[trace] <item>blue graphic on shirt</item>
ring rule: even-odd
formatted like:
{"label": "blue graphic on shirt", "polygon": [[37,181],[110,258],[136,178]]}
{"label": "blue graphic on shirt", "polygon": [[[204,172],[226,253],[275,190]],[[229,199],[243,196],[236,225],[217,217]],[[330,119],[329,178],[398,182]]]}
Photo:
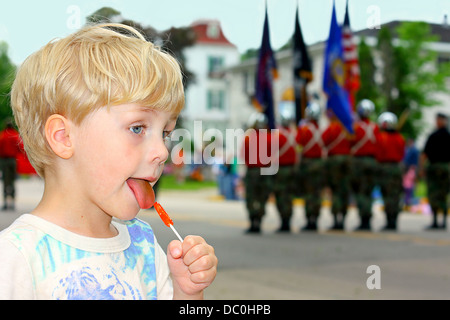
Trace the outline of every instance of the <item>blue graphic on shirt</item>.
{"label": "blue graphic on shirt", "polygon": [[97,300],[112,299],[157,299],[156,284],[155,255],[154,235],[151,227],[138,219],[125,222],[132,242],[126,250],[109,253],[92,252],[76,248],[57,240],[51,236],[43,233],[35,248],[34,257],[31,262],[35,287],[40,287],[40,291],[48,291],[53,299],[93,299]]}
{"label": "blue graphic on shirt", "polygon": [[139,299],[143,299],[139,291],[134,289],[133,286],[126,282],[121,280],[113,271],[109,274],[105,274],[110,281],[106,282],[106,287],[104,281],[100,281],[103,276],[98,274],[98,271],[88,267],[84,267],[74,271],[67,277],[59,281],[59,285],[54,290],[53,295],[59,297],[64,297],[64,299],[73,300],[89,299],[98,300],[110,300],[119,299],[122,297],[128,297],[136,300]]}

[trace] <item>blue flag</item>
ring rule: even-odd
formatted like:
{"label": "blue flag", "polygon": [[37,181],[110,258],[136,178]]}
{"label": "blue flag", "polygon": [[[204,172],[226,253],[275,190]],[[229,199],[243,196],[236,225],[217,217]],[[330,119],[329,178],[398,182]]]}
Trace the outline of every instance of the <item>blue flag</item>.
{"label": "blue flag", "polygon": [[339,120],[344,126],[348,132],[353,133],[353,126],[352,109],[349,100],[348,92],[344,88],[345,83],[344,52],[342,42],[342,35],[340,26],[337,22],[334,1],[333,6],[331,23],[329,36],[325,52],[325,62],[323,84],[323,89],[328,97],[327,108],[331,109]]}
{"label": "blue flag", "polygon": [[268,16],[266,7],[262,42],[259,54],[259,58],[256,75],[255,88],[255,95],[253,99],[253,103],[257,109],[264,113],[267,116],[268,120],[269,129],[275,129],[274,105],[273,98],[273,80],[278,78],[277,66],[271,46],[270,42]]}

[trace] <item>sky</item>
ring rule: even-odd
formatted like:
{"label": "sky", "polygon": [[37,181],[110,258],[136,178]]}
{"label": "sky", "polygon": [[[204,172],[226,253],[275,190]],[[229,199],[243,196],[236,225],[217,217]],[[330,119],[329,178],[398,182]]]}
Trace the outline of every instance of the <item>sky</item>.
{"label": "sky", "polygon": [[[229,41],[236,45],[240,53],[252,48],[257,50],[261,43],[265,7],[267,3],[272,48],[276,50],[288,42],[294,31],[296,8],[298,4],[301,28],[307,45],[328,39],[333,0],[79,0],[9,0],[3,1],[0,11],[0,40],[6,41],[9,46],[9,55],[14,64],[19,64],[29,55],[53,39],[63,37],[75,31],[86,22],[85,17],[105,6],[111,7],[121,12],[123,18],[130,19],[162,31],[172,27],[184,27],[199,19],[212,19],[219,20],[225,35]],[[395,20],[423,21],[442,24],[445,14],[450,14],[450,0],[349,0],[349,9],[351,26],[354,31],[376,27],[381,24]],[[344,18],[346,0],[334,0],[336,5],[337,19],[341,23]]]}

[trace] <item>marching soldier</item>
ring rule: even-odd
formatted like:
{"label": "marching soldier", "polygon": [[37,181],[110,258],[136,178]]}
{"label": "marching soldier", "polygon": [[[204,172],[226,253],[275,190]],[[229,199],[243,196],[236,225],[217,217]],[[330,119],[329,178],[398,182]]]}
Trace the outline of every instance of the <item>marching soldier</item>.
{"label": "marching soldier", "polygon": [[396,115],[390,112],[383,112],[378,119],[378,123],[380,131],[377,140],[377,147],[376,158],[378,162],[379,169],[378,173],[379,183],[383,198],[387,222],[383,230],[395,230],[397,227],[397,220],[400,209],[400,202],[403,190],[402,185],[402,174],[401,163],[404,156],[405,148],[405,141],[403,137],[397,130],[397,119]]}
{"label": "marching soldier", "polygon": [[302,147],[298,178],[299,184],[299,191],[305,202],[305,210],[307,221],[306,226],[301,230],[317,230],[317,220],[319,216],[322,202],[321,196],[325,178],[323,173],[324,167],[323,159],[325,155],[325,148],[322,139],[318,123],[321,112],[320,106],[316,103],[310,103],[305,109],[306,122],[300,124],[296,139],[298,144]]}
{"label": "marching soldier", "polygon": [[379,132],[379,129],[376,123],[370,120],[370,115],[375,111],[375,106],[373,102],[367,99],[362,99],[357,106],[357,113],[359,118],[355,124],[354,134],[351,140],[351,153],[352,157],[351,162],[351,191],[355,199],[361,222],[357,230],[371,230],[370,221],[372,213],[372,193],[376,183],[376,171],[377,167],[376,156],[376,138]]}
{"label": "marching soldier", "polygon": [[[428,138],[421,156],[420,169],[421,176],[424,176],[425,163],[427,160],[426,177],[429,204],[433,213],[433,222],[429,229],[446,229],[446,218],[448,209],[447,198],[450,188],[450,134],[448,128],[448,119],[446,115],[439,112],[436,116],[436,129]],[[439,210],[442,210],[443,216],[443,224],[439,226],[437,221]]]}
{"label": "marching soldier", "polygon": [[350,171],[350,143],[348,137],[348,133],[343,127],[334,114],[331,114],[330,119],[331,120],[329,125],[322,135],[323,141],[327,150],[326,169],[326,182],[332,193],[332,204],[331,209],[334,220],[334,224],[331,229],[339,230],[343,230],[345,218],[347,212],[350,194],[350,183],[349,179]]}
{"label": "marching soldier", "polygon": [[293,114],[287,113],[281,113],[281,124],[279,127],[279,146],[278,157],[279,167],[278,171],[274,176],[273,190],[276,201],[276,205],[281,218],[281,225],[278,231],[281,232],[290,232],[290,223],[293,212],[293,202],[295,195],[295,182],[294,178],[296,171],[296,166],[298,163],[297,142],[296,141],[297,129],[295,125],[295,119]]}
{"label": "marching soldier", "polygon": [[273,176],[261,174],[261,169],[269,165],[264,159],[270,158],[271,146],[271,136],[268,128],[267,117],[262,113],[253,113],[249,120],[249,128],[245,134],[243,146],[243,151],[246,168],[246,173],[244,178],[246,207],[249,215],[250,226],[245,233],[260,233],[261,229],[261,221],[265,213],[265,205],[272,191]]}
{"label": "marching soldier", "polygon": [[14,127],[12,122],[8,118],[5,129],[0,132],[0,166],[2,174],[3,186],[3,196],[4,202],[2,210],[15,209],[15,195],[16,193],[15,182],[17,175],[17,156],[23,151],[20,147],[22,142],[18,132]]}

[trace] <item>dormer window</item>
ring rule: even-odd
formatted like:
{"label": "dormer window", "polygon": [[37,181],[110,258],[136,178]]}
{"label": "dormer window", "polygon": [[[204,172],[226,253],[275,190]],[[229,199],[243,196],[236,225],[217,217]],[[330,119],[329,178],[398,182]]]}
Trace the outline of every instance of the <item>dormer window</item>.
{"label": "dormer window", "polygon": [[219,25],[216,23],[209,23],[207,29],[207,37],[210,38],[215,39],[219,38]]}

